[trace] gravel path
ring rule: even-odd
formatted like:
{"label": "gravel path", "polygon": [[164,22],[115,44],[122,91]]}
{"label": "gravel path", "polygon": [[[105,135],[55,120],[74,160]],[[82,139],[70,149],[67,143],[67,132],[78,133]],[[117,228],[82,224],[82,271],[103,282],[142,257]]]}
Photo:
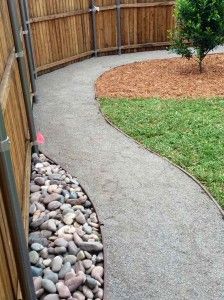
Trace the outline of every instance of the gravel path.
{"label": "gravel path", "polygon": [[224,299],[224,223],[216,206],[195,182],[182,172],[163,159],[145,150],[106,123],[99,111],[94,96],[94,83],[98,76],[112,67],[131,62],[154,58],[164,58],[168,56],[166,51],[157,51],[115,56],[109,56],[83,61],[42,76],[38,80],[40,101],[34,108],[37,127],[45,134],[46,142],[41,148],[50,157],[55,160],[71,173],[77,176],[81,184],[97,208],[100,221],[104,224],[104,245],[106,257],[105,274],[105,300],[145,300],[154,299],[163,300],[198,299],[203,300]]}

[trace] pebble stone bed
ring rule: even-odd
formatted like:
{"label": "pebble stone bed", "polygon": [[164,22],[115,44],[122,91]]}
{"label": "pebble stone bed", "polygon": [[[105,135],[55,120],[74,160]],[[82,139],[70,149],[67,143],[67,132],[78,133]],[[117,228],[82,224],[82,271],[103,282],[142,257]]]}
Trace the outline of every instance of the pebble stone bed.
{"label": "pebble stone bed", "polygon": [[29,213],[30,217],[29,224],[29,254],[34,284],[37,299],[46,300],[56,300],[61,299],[78,300],[93,299],[98,300],[103,299],[103,246],[98,219],[91,202],[90,202],[80,186],[78,181],[59,166],[52,162],[42,154],[32,154],[32,168],[30,188],[30,208]]}

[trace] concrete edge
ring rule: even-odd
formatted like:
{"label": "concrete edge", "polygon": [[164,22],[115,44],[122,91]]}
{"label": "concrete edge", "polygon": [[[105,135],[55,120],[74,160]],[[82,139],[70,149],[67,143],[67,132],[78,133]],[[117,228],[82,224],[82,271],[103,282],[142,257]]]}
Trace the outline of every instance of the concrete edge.
{"label": "concrete edge", "polygon": [[182,172],[188,176],[190,178],[197,184],[198,184],[203,191],[218,209],[220,214],[221,214],[222,219],[224,220],[224,211],[217,201],[212,195],[209,191],[197,178],[192,175],[186,170],[173,162],[167,158],[152,150],[147,148],[142,144],[127,134],[115,125],[107,116],[102,110],[100,105],[99,98],[98,99],[95,95],[95,98],[99,111],[103,117],[106,122],[112,127],[121,133],[125,136],[130,140],[135,143],[143,149],[161,158],[169,163],[173,166],[177,168]]}

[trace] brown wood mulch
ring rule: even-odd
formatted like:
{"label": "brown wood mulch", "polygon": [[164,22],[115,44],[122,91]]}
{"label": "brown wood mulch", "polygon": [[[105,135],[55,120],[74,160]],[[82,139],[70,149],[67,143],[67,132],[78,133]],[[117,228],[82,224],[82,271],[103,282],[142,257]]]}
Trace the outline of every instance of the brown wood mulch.
{"label": "brown wood mulch", "polygon": [[165,99],[172,98],[181,98],[185,97],[194,98],[199,98],[224,97],[224,54],[213,54],[207,56],[204,61],[204,69],[202,74],[199,74],[197,62],[193,60],[189,60],[181,58],[154,60],[130,64],[115,68],[103,74],[96,82],[96,93],[97,97],[124,98],[140,98],[157,97]]}

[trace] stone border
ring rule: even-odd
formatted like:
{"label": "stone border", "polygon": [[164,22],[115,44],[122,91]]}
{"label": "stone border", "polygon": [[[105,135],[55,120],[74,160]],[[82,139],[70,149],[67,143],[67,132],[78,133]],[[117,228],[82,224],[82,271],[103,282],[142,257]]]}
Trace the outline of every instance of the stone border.
{"label": "stone border", "polygon": [[[33,198],[30,204],[30,233],[29,238],[30,258],[32,262],[33,274],[38,298],[43,299],[59,299],[59,294],[56,295],[57,289],[62,298],[71,299],[74,292],[79,291],[78,286],[86,286],[85,290],[78,297],[82,296],[92,293],[88,297],[92,299],[105,299],[104,293],[105,269],[105,256],[103,230],[96,208],[77,179],[58,163],[41,153],[40,156],[32,155],[31,192]],[[66,274],[61,277],[67,267],[66,263],[62,260],[69,254],[74,257],[73,262],[69,263],[68,278],[66,278]],[[48,245],[36,244],[38,239],[37,237],[38,233],[50,244]],[[70,247],[69,241],[73,241],[74,247],[76,243],[77,252],[69,252],[66,246]],[[61,265],[60,269],[54,270],[54,263],[60,255]],[[84,258],[92,261],[90,266],[77,263]],[[48,221],[54,220],[55,229],[48,229]],[[65,220],[67,213],[74,214],[74,219]],[[52,279],[47,276],[48,270],[54,275],[59,277]],[[58,230],[64,227],[69,227],[69,231],[64,231],[59,234]],[[81,228],[85,224],[91,226],[91,231]],[[46,255],[40,253],[44,248],[48,250]],[[67,245],[58,245],[59,241],[63,240]],[[80,281],[80,284],[72,283],[73,277],[75,281]],[[62,217],[55,217],[56,210]],[[97,258],[99,253],[103,253],[103,257]],[[55,203],[60,204],[60,206],[54,209]],[[57,194],[57,199],[50,200],[51,196],[54,198]],[[99,286],[101,291],[99,295],[97,294]],[[59,252],[60,248],[64,248],[63,252]],[[88,276],[89,282],[85,283]],[[32,251],[38,257],[34,257]],[[82,258],[77,256],[82,254]],[[80,209],[79,204],[83,206]],[[64,204],[64,208],[60,209]],[[73,240],[73,232],[75,232]],[[38,271],[42,269],[41,273]],[[43,278],[43,271],[45,275]],[[43,233],[39,232],[43,230]]]}

